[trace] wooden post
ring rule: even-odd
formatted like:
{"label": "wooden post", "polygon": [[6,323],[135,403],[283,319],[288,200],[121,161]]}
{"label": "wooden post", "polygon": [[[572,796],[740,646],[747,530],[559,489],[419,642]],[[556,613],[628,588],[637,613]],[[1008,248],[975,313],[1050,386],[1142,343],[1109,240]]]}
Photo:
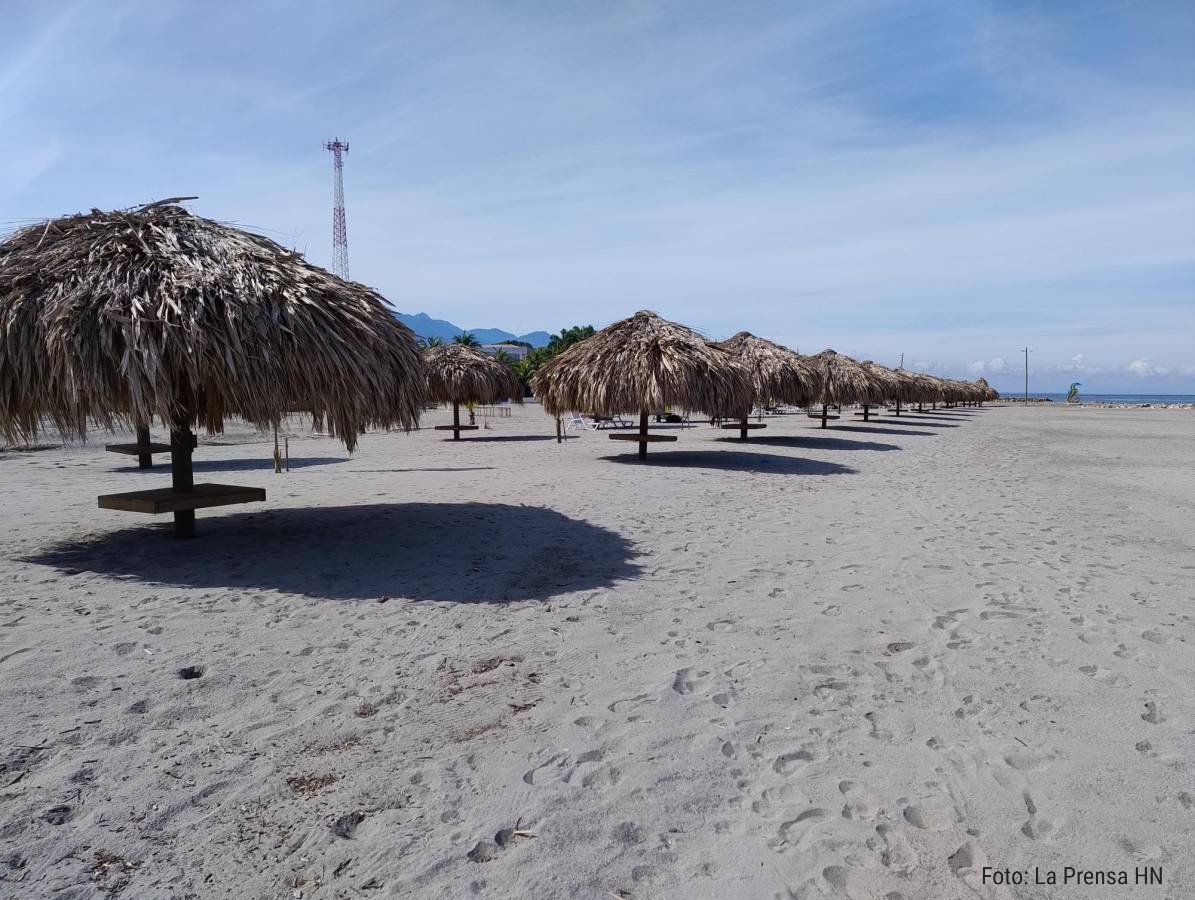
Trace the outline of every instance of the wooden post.
{"label": "wooden post", "polygon": [[822,430],[823,429],[827,428],[828,403],[822,403],[821,426]]}
{"label": "wooden post", "polygon": [[[148,423],[138,423],[136,426],[136,442],[138,446],[147,447],[150,443],[150,431]],[[148,453],[138,454],[138,467],[144,469],[152,467],[152,454]]]}
{"label": "wooden post", "polygon": [[556,435],[557,443],[562,443],[562,425],[561,418],[558,414],[555,418]]}
{"label": "wooden post", "polygon": [[896,403],[895,415],[898,416],[901,414],[901,402],[899,398],[897,398]]}
{"label": "wooden post", "polygon": [[869,421],[869,404],[865,403],[863,405],[863,421],[865,422]]}
{"label": "wooden post", "polygon": [[748,436],[748,416],[744,415],[741,420],[740,439],[746,440]]}
{"label": "wooden post", "polygon": [[[642,410],[640,414],[640,425],[639,432],[641,437],[646,437],[648,430],[648,411]],[[638,444],[638,458],[645,461],[647,457],[647,441],[641,440]]]}
{"label": "wooden post", "polygon": [[281,460],[281,456],[278,439],[277,425],[275,423],[274,430],[274,449],[273,453],[274,469],[275,474],[281,473],[282,469]]}
{"label": "wooden post", "polygon": [[453,403],[453,440],[460,440],[460,425],[459,402],[454,400]]}
{"label": "wooden post", "polygon": [[[192,460],[192,453],[195,445],[194,436],[190,430],[190,425],[187,423],[171,429],[171,445],[172,489],[177,492],[191,492],[194,487]],[[195,534],[195,510],[182,510],[173,512],[176,538],[193,538]]]}

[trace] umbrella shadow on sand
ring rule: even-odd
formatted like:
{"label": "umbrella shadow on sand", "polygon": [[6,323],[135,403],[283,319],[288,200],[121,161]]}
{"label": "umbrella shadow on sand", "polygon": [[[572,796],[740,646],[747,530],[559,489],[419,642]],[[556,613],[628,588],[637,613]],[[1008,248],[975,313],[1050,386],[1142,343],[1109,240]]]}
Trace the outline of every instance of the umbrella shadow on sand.
{"label": "umbrella shadow on sand", "polygon": [[856,474],[857,470],[832,462],[744,451],[652,451],[644,462],[634,454],[608,455],[601,458],[607,461],[629,465],[648,466],[664,468],[696,468],[790,475],[823,475]]}
{"label": "umbrella shadow on sand", "polygon": [[[880,451],[894,451],[902,449],[897,445],[888,443],[863,441],[825,436],[752,436],[749,440],[751,444],[802,449],[849,450]],[[733,437],[719,438],[720,442],[744,445],[748,443]]]}
{"label": "umbrella shadow on sand", "polygon": [[[461,443],[473,443],[530,442],[557,441],[556,435],[551,434],[534,434],[530,435],[496,435],[474,436],[463,439]],[[562,440],[566,441],[579,439],[577,435],[562,435]]]}
{"label": "umbrella shadow on sand", "polygon": [[[832,426],[832,431],[839,431],[856,432],[864,434],[876,434],[910,436],[931,436],[937,433],[930,431],[912,430],[879,426],[872,426],[860,423],[856,425],[838,425]],[[915,426],[921,423],[909,423]]]}
{"label": "umbrella shadow on sand", "polygon": [[170,537],[170,524],[125,528],[82,540],[62,542],[24,560],[31,563],[161,584],[200,588],[262,589],[332,600],[378,600],[384,597],[467,603],[497,603],[547,599],[567,592],[607,588],[639,574],[634,545],[620,534],[546,508],[484,503],[385,503],[334,507],[313,507],[207,516],[200,520],[198,540],[180,542]]}
{"label": "umbrella shadow on sand", "polygon": [[[274,465],[271,457],[262,458],[222,459],[193,459],[193,469],[194,473],[211,472],[273,471]],[[322,457],[298,458],[291,457],[288,465],[284,459],[283,465],[292,470],[347,462],[348,458]],[[169,461],[156,463],[151,469],[140,469],[135,466],[113,467],[112,471],[126,472],[151,475],[157,472],[169,472],[171,467]]]}

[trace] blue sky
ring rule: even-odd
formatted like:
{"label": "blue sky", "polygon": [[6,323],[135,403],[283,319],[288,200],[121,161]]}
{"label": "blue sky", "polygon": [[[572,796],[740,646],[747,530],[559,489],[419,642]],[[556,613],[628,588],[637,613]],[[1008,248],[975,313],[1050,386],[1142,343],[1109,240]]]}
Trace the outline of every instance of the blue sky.
{"label": "blue sky", "polygon": [[346,187],[351,275],[379,289],[401,310],[518,331],[608,322],[647,307],[720,338],[744,328],[812,353],[823,348],[958,376],[985,375],[1000,388],[1021,385],[1021,346],[1031,346],[1032,388],[1055,391],[1078,379],[1088,391],[1195,392],[1195,4],[1187,2],[725,2],[220,2],[0,2],[0,229],[79,209],[123,207],[167,196],[197,195],[196,212],[260,230],[325,265],[330,261],[331,163],[321,144],[335,134],[350,140]]}

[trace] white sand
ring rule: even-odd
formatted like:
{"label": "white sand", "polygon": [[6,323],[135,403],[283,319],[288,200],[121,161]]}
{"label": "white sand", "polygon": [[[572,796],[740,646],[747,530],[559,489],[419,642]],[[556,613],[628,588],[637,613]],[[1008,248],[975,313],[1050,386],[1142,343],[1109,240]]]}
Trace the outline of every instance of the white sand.
{"label": "white sand", "polygon": [[[79,898],[122,887],[126,897],[852,897],[1195,897],[1195,553],[1194,417],[1189,411],[984,408],[822,432],[806,417],[776,419],[745,447],[702,425],[645,466],[626,461],[632,448],[591,432],[566,444],[513,437],[550,434],[551,422],[534,406],[457,445],[435,432],[367,436],[351,460],[329,439],[292,439],[296,469],[278,477],[269,470],[269,445],[246,431],[200,446],[198,479],[266,486],[268,503],[199,513],[196,542],[169,539],[169,520],[96,510],[95,494],[165,484],[165,465],[145,475],[95,446],[0,454],[0,716],[0,896]],[[983,887],[983,864],[1027,872],[1162,866],[1163,887]],[[514,836],[470,860],[470,850],[518,824],[536,836]],[[203,666],[201,678],[178,678],[185,666]]]}

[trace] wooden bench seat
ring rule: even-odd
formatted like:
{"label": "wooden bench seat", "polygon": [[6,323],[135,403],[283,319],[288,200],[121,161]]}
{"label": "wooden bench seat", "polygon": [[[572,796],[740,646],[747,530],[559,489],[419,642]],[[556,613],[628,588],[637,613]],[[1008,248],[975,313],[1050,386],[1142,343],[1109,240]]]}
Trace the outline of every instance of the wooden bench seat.
{"label": "wooden bench seat", "polygon": [[137,456],[152,454],[168,453],[172,450],[169,444],[158,443],[142,444],[107,444],[104,449],[108,452],[118,453],[126,455]]}
{"label": "wooden bench seat", "polygon": [[807,413],[808,417],[814,419],[818,419],[835,420],[840,418],[840,415],[836,414],[828,414],[824,416],[819,413]]}
{"label": "wooden bench seat", "polygon": [[191,491],[176,491],[172,488],[156,489],[98,496],[98,508],[156,514],[244,503],[265,501],[266,495],[265,490],[260,488],[213,484],[196,484]]}
{"label": "wooden bench seat", "polygon": [[642,434],[636,433],[613,433],[608,435],[609,439],[616,440],[649,443],[674,442],[678,440],[677,436],[673,435],[666,435],[655,433]]}
{"label": "wooden bench seat", "polygon": [[458,431],[478,430],[481,426],[471,425],[438,425],[433,427],[435,431]]}
{"label": "wooden bench seat", "polygon": [[767,423],[749,423],[745,424],[741,423],[735,423],[733,424],[724,424],[720,427],[725,430],[754,430],[767,428]]}

